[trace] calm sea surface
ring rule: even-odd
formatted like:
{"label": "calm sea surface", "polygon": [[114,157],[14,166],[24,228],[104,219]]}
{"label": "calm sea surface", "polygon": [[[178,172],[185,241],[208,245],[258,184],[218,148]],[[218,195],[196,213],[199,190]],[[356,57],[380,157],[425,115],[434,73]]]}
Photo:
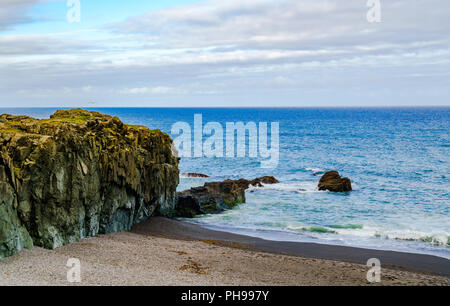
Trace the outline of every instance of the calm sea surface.
{"label": "calm sea surface", "polygon": [[[204,124],[211,121],[218,122],[225,128],[225,122],[280,122],[280,155],[278,167],[274,169],[261,169],[259,159],[249,158],[182,158],[180,166],[182,172],[198,172],[210,175],[210,180],[222,180],[228,178],[253,178],[265,175],[272,175],[278,178],[282,183],[253,190],[247,192],[247,203],[221,214],[204,216],[189,220],[210,228],[244,234],[272,240],[303,241],[432,254],[450,259],[450,108],[413,108],[379,109],[350,108],[346,109],[174,109],[104,108],[95,110],[119,117],[126,123],[143,125],[170,133],[172,124],[179,121],[188,122],[193,128],[194,114],[202,114]],[[314,175],[329,170],[337,170],[344,176],[351,178],[355,190],[349,193],[335,194],[328,192],[319,192],[316,187],[319,177]],[[22,114],[40,118],[47,118],[56,109],[0,109],[0,113]],[[205,179],[181,178],[179,190],[203,184]]]}

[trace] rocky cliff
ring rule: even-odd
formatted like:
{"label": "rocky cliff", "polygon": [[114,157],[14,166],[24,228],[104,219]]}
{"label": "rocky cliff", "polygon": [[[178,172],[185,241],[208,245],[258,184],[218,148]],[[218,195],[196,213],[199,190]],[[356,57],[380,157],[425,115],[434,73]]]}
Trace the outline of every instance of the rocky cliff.
{"label": "rocky cliff", "polygon": [[178,160],[172,153],[172,141],[168,135],[157,130],[150,130],[144,127],[127,125],[121,122],[118,118],[83,110],[65,110],[56,112],[50,119],[38,120],[29,117],[5,115],[0,115],[0,257],[8,256],[35,245],[51,249],[75,241],[98,234],[130,229],[132,225],[146,219],[154,214],[165,214],[175,208],[176,188],[179,179]]}

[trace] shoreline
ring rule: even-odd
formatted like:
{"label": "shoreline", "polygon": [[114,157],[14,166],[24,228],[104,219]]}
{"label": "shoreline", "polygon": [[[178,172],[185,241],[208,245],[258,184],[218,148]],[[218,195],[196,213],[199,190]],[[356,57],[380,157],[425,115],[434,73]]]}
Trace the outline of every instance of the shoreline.
{"label": "shoreline", "polygon": [[[384,256],[381,262],[381,283],[371,283],[367,281],[367,274],[370,268],[364,263],[351,263],[352,258],[344,258],[341,253],[328,246],[295,243],[291,245],[238,235],[204,229],[196,225],[158,217],[154,217],[128,231],[119,232],[87,238],[52,250],[35,247],[30,250],[26,249],[19,253],[10,257],[0,259],[0,286],[151,286],[380,286],[450,286],[450,277],[426,272],[413,272],[414,268],[390,267],[383,260],[389,260],[388,254],[380,254]],[[70,283],[67,278],[69,270],[68,259],[78,259],[80,263],[81,283]],[[417,256],[409,254],[396,254],[404,260],[421,260],[422,264],[430,260],[433,267],[447,268],[446,263],[433,263],[429,256]],[[352,256],[363,254],[364,250],[345,248],[338,248],[342,251],[352,251]],[[342,260],[319,259],[320,257],[348,259]]]}
{"label": "shoreline", "polygon": [[296,256],[300,257],[338,261],[365,265],[370,258],[378,258],[383,267],[414,272],[435,274],[450,277],[450,260],[445,258],[432,255],[383,250],[369,249],[355,247],[303,242],[273,241],[244,235],[209,229],[197,224],[160,217],[153,217],[146,221],[134,226],[131,232],[142,235],[153,235],[173,239],[206,241],[214,244],[247,250],[257,251],[275,254]]}

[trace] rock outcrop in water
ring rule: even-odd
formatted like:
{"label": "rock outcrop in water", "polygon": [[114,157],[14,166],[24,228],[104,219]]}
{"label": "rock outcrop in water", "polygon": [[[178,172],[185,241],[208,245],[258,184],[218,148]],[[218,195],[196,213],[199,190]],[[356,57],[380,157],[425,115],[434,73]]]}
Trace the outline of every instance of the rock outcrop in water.
{"label": "rock outcrop in water", "polygon": [[121,122],[118,118],[83,110],[59,110],[47,120],[38,120],[24,116],[0,115],[0,257],[8,256],[35,245],[51,249],[94,235],[130,229],[132,225],[144,220],[154,214],[166,214],[174,209],[177,185],[179,180],[178,160],[172,153],[172,141],[168,135],[157,130],[150,130],[144,127],[127,125]]}
{"label": "rock outcrop in water", "polygon": [[183,173],[179,176],[183,177],[194,178],[209,178],[209,176],[204,174],[198,173]]}
{"label": "rock outcrop in water", "polygon": [[321,177],[321,178],[318,185],[319,190],[323,191],[327,190],[333,192],[347,192],[352,190],[351,182],[349,178],[341,178],[341,177],[337,171],[330,171],[326,173]]}
{"label": "rock outcrop in water", "polygon": [[197,215],[212,213],[219,213],[228,209],[230,209],[246,201],[245,194],[245,190],[252,186],[257,187],[261,187],[265,184],[271,184],[280,183],[277,179],[271,176],[267,176],[265,177],[257,178],[251,181],[243,179],[235,180],[226,180],[222,182],[207,182],[201,187],[195,187],[177,194],[177,202],[175,210],[170,214],[175,217],[186,217],[191,218]]}

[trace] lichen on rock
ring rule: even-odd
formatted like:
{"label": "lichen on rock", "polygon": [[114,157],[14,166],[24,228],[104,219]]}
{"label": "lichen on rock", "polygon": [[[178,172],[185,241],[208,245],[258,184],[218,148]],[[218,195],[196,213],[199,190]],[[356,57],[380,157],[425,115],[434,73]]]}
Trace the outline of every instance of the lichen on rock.
{"label": "lichen on rock", "polygon": [[0,257],[8,256],[35,245],[51,249],[94,235],[130,229],[132,225],[144,220],[155,214],[166,214],[174,209],[176,190],[179,181],[178,158],[171,152],[172,141],[167,134],[141,126],[133,126],[122,123],[118,118],[91,111],[77,109],[58,111],[48,119],[39,120],[24,116],[0,115]]}

